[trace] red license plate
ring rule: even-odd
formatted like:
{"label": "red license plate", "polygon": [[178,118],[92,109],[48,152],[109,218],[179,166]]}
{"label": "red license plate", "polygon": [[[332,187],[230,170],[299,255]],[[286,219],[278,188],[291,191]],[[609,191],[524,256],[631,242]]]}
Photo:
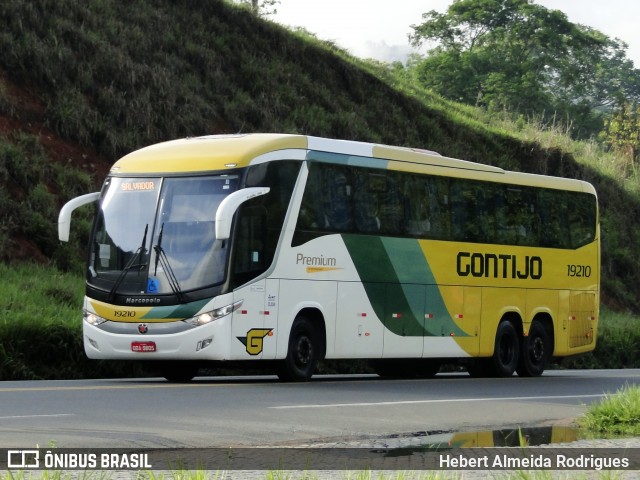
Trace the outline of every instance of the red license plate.
{"label": "red license plate", "polygon": [[150,352],[155,352],[156,350],[156,346],[155,342],[132,342],[131,345],[131,350],[134,352],[141,352],[145,353]]}

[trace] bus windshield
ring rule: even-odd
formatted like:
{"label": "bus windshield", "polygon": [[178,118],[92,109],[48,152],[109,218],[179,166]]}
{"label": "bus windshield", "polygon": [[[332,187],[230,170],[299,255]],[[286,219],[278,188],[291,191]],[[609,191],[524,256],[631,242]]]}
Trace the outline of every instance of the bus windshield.
{"label": "bus windshield", "polygon": [[224,281],[228,249],[221,248],[221,242],[215,242],[215,213],[222,200],[238,188],[238,175],[211,175],[194,177],[160,178],[111,178],[107,180],[92,239],[88,281],[95,287],[115,294],[138,295],[156,295],[173,294],[179,297],[183,292],[207,287]]}

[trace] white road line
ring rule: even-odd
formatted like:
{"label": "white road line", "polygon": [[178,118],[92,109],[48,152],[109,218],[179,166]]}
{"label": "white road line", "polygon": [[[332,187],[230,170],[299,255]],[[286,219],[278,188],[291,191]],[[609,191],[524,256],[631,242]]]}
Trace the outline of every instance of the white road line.
{"label": "white road line", "polygon": [[582,398],[594,398],[608,395],[604,393],[602,394],[574,395],[527,396],[517,397],[498,397],[476,398],[462,398],[448,399],[426,400],[395,401],[381,402],[346,403],[336,404],[319,404],[297,405],[272,406],[267,408],[276,409],[294,409],[317,408],[357,407],[372,406],[407,405],[416,404],[444,403],[463,402],[475,402],[498,401],[544,400],[559,399]]}
{"label": "white road line", "polygon": [[0,420],[11,419],[20,419],[31,418],[54,417],[62,417],[73,416],[76,414],[36,414],[34,415],[24,415],[6,416],[2,416],[1,415]]}

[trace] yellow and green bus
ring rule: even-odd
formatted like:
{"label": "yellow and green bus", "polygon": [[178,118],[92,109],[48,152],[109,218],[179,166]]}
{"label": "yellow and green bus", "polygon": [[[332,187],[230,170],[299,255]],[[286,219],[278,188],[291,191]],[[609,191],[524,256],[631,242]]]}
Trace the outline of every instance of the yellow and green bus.
{"label": "yellow and green bus", "polygon": [[168,380],[190,380],[205,362],[264,361],[276,367],[280,378],[295,381],[309,380],[321,359],[366,359],[383,376],[433,376],[444,363],[464,363],[472,376],[540,376],[551,359],[594,350],[598,326],[600,256],[597,196],[593,186],[583,181],[505,171],[497,167],[444,157],[430,151],[300,135],[248,134],[207,136],[164,142],[128,154],[114,164],[101,191],[70,200],[59,212],[59,239],[68,240],[72,210],[98,200],[98,209],[90,239],[83,326],[84,346],[89,359],[154,360]]}

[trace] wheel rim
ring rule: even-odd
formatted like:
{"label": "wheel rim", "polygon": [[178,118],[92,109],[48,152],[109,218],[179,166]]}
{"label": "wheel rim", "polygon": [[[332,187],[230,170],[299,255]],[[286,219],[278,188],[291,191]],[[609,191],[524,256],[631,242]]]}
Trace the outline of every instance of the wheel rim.
{"label": "wheel rim", "polygon": [[545,350],[544,343],[543,339],[538,336],[532,340],[530,348],[530,357],[533,363],[539,364],[544,360]]}
{"label": "wheel rim", "polygon": [[300,367],[304,367],[308,366],[311,362],[313,354],[313,347],[310,338],[306,336],[301,336],[298,340],[296,347],[296,364]]}

